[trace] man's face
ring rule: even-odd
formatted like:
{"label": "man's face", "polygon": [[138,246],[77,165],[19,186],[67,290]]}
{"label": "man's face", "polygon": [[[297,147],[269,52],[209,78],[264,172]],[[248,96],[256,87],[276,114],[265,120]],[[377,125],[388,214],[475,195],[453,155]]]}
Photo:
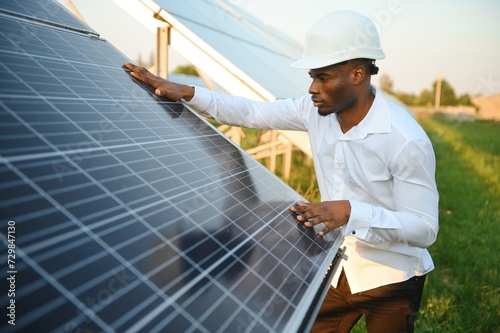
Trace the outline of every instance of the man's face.
{"label": "man's face", "polygon": [[338,64],[316,69],[312,69],[308,72],[313,80],[309,89],[309,92],[314,103],[318,110],[319,115],[324,116],[334,113],[339,113],[351,108],[358,102],[351,83],[350,72],[350,67],[347,63],[342,65]]}

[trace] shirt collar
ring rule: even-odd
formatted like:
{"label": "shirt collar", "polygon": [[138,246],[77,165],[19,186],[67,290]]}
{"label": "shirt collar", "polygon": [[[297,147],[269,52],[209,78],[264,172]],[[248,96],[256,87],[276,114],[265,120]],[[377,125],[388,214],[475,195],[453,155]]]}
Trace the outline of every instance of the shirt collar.
{"label": "shirt collar", "polygon": [[364,139],[368,134],[387,133],[391,132],[391,111],[387,101],[380,90],[376,86],[372,85],[372,90],[375,95],[375,98],[368,112],[358,125],[355,126],[342,136],[344,140],[357,140]]}

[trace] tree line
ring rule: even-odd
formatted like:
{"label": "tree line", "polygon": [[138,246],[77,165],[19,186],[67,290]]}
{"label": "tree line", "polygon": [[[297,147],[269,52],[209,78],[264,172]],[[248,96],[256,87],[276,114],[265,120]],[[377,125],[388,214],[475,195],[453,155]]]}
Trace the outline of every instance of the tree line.
{"label": "tree line", "polygon": [[[379,81],[379,87],[383,90],[399,99],[403,103],[410,106],[427,106],[435,104],[437,80],[433,82],[431,89],[423,89],[420,94],[410,94],[394,90],[394,84],[392,79],[386,74],[381,74]],[[457,96],[454,89],[448,81],[444,79],[441,79],[441,90],[440,105],[445,106],[455,106],[459,105],[468,106],[475,106],[472,102],[471,96],[467,94]]]}

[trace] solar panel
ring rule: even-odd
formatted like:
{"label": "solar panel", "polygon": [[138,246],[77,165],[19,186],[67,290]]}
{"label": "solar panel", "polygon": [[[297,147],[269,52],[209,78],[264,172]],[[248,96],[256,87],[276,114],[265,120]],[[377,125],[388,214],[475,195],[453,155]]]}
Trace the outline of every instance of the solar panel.
{"label": "solar panel", "polygon": [[[310,83],[309,77],[305,71],[292,68],[289,64],[302,56],[302,48],[300,43],[279,31],[253,17],[248,13],[241,10],[235,1],[210,1],[188,0],[179,1],[155,0],[153,1],[203,41],[207,41],[210,45],[215,50],[272,94],[276,98],[281,98],[302,96],[308,90]],[[159,12],[159,15],[171,23],[165,12]],[[176,44],[176,35],[171,35],[173,48]],[[177,25],[172,23],[175,30],[182,29],[181,34],[186,32]],[[191,60],[188,53],[187,58],[196,64],[196,59]]]}
{"label": "solar panel", "polygon": [[131,20],[136,20],[149,30],[155,26],[156,18],[166,22],[171,27],[168,36],[170,48],[175,50],[209,77],[227,92],[252,98],[267,100],[301,96],[308,90],[310,83],[309,77],[305,71],[292,68],[289,64],[302,56],[302,47],[300,43],[241,9],[239,1],[219,0],[187,0],[179,1],[157,0],[113,0],[116,5],[120,7],[131,16]]}
{"label": "solar panel", "polygon": [[[94,30],[87,25],[76,18],[55,0],[37,0],[23,1],[15,0],[13,1],[3,1],[0,5],[0,14],[5,14],[19,18],[37,22],[48,23],[53,26],[57,26],[68,29],[75,30],[86,33],[97,34]],[[27,25],[22,27],[24,29],[11,36],[14,42],[19,41],[19,38],[28,38],[26,35],[26,31],[31,29],[36,31],[36,27]]]}
{"label": "solar panel", "polygon": [[222,135],[206,121],[181,104],[154,97],[149,88],[134,81],[120,67],[127,59],[111,45],[104,41],[52,1],[32,1],[29,6],[20,0],[0,3],[0,241],[3,257],[0,263],[2,318],[1,332],[295,332],[307,327],[329,281],[325,277],[340,244],[338,231],[325,238],[316,238],[314,230],[305,228],[295,222],[289,208],[300,196]]}

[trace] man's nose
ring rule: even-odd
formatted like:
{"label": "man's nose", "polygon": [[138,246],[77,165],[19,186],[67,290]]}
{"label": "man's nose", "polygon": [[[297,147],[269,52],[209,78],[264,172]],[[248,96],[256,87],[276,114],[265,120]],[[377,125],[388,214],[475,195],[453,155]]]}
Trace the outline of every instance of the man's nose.
{"label": "man's nose", "polygon": [[308,91],[310,94],[314,95],[319,93],[319,91],[317,87],[316,80],[313,80],[311,83],[309,88]]}

